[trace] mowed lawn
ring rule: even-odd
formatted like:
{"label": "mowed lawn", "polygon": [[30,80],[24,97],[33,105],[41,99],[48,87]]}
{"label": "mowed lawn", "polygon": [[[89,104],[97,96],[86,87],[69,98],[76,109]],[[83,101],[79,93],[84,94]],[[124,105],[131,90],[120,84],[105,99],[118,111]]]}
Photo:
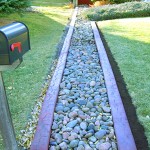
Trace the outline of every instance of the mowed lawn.
{"label": "mowed lawn", "polygon": [[[72,13],[72,9],[63,9],[64,4],[61,3],[61,0],[57,0],[57,4],[55,6],[55,1],[53,1],[53,6],[47,5],[46,9],[40,10],[40,13],[30,12],[25,12],[21,14],[15,14],[17,13],[9,14],[0,14],[0,26],[16,21],[21,21],[25,23],[29,27],[31,44],[31,50],[24,55],[22,64],[18,68],[13,71],[9,72],[5,72],[3,73],[6,90],[14,125],[17,136],[19,135],[20,131],[25,128],[27,122],[30,117],[31,111],[35,104],[35,102],[38,98],[41,92],[42,86],[49,72],[52,62],[56,56],[57,50],[57,45],[68,21]],[[68,1],[63,0],[67,3]],[[46,2],[45,0],[41,2]]]}
{"label": "mowed lawn", "polygon": [[53,6],[61,6],[69,3],[69,0],[32,0],[31,2],[32,6],[47,6],[45,7],[50,6],[52,7]]}
{"label": "mowed lawn", "polygon": [[98,25],[104,36],[116,61],[117,62],[124,79],[130,94],[131,95],[133,104],[135,105],[138,118],[145,129],[145,133],[147,137],[149,144],[149,148],[150,146],[150,17],[145,18],[123,19],[118,20],[114,20],[104,21],[98,22]]}

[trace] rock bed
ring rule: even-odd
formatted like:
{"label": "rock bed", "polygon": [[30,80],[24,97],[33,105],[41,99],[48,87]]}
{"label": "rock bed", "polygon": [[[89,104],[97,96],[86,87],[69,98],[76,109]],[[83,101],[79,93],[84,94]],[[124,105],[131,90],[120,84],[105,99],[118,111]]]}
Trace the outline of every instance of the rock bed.
{"label": "rock bed", "polygon": [[80,17],[81,9],[79,10],[71,43],[63,76],[62,81],[60,85],[60,89],[58,99],[55,110],[50,141],[50,146],[49,150],[87,150],[117,150],[116,140],[113,126],[113,122],[111,113],[111,109],[109,105],[106,88],[104,80],[103,73],[102,69],[100,65],[98,54],[96,47],[90,22],[84,20]]}

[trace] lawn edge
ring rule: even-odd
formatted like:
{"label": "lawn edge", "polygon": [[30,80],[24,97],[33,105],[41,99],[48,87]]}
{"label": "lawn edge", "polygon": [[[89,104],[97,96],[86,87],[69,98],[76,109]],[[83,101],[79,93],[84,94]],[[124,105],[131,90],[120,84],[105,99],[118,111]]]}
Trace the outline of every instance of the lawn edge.
{"label": "lawn edge", "polygon": [[70,43],[74,28],[76,17],[78,10],[78,8],[77,7],[74,11],[69,28],[69,30],[65,39],[64,44],[59,57],[58,63],[51,81],[45,97],[42,107],[39,117],[39,119],[35,134],[31,144],[30,150],[48,150],[49,145],[49,141],[51,132],[51,128],[53,121],[53,116],[58,95],[60,82],[61,82],[62,77],[65,66],[69,48],[70,47]]}
{"label": "lawn edge", "polygon": [[108,59],[107,54],[101,39],[99,31],[97,28],[96,23],[93,21],[91,24],[93,31],[96,44],[98,51],[101,64],[104,74],[105,82],[107,90],[109,101],[113,118],[115,131],[117,140],[118,149],[121,150],[135,150],[137,149],[135,143],[130,127],[128,121],[125,111],[120,94],[118,89],[114,75],[110,64]]}

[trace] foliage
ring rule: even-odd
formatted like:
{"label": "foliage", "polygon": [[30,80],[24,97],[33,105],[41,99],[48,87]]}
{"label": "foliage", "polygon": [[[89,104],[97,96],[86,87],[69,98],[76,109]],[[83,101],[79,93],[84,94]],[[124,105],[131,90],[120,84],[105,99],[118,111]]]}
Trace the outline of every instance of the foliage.
{"label": "foliage", "polygon": [[0,0],[0,12],[10,12],[19,11],[24,9],[29,6],[29,0]]}
{"label": "foliage", "polygon": [[107,0],[100,0],[102,1],[97,1],[93,3],[94,4],[89,6],[91,7],[96,7],[109,4],[111,3]]}
{"label": "foliage", "polygon": [[[134,1],[132,0],[108,0],[108,2],[114,4],[114,3],[117,4],[128,2]],[[90,1],[93,2],[93,3],[99,0],[92,0]],[[103,0],[100,0],[101,1]]]}
{"label": "foliage", "polygon": [[118,4],[128,2],[132,2],[134,0],[108,0],[112,3]]}
{"label": "foliage", "polygon": [[150,3],[146,2],[126,2],[128,3],[118,4],[117,6],[117,4],[102,6],[94,8],[90,8],[86,10],[83,14],[84,17],[90,20],[99,21],[104,20],[108,20],[120,18],[126,18],[143,17],[150,16]]}
{"label": "foliage", "polygon": [[150,45],[150,17],[146,18],[122,19],[114,20],[102,21],[98,22],[98,25],[104,36],[107,42],[113,56],[118,65],[122,75],[124,79],[130,94],[132,101],[135,106],[138,118],[144,127],[145,129],[145,134],[147,137],[149,144],[149,149],[150,147],[150,102],[149,104],[150,96],[150,67],[149,63],[150,57],[150,49],[149,51]]}

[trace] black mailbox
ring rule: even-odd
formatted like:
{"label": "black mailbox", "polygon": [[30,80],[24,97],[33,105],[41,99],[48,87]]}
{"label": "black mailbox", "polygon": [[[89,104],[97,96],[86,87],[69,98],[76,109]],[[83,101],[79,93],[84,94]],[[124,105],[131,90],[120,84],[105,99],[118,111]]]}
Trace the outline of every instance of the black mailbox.
{"label": "black mailbox", "polygon": [[17,60],[22,58],[23,55],[29,50],[30,50],[29,30],[25,24],[21,22],[16,22],[12,23],[2,27],[0,27],[0,65],[10,65]]}

